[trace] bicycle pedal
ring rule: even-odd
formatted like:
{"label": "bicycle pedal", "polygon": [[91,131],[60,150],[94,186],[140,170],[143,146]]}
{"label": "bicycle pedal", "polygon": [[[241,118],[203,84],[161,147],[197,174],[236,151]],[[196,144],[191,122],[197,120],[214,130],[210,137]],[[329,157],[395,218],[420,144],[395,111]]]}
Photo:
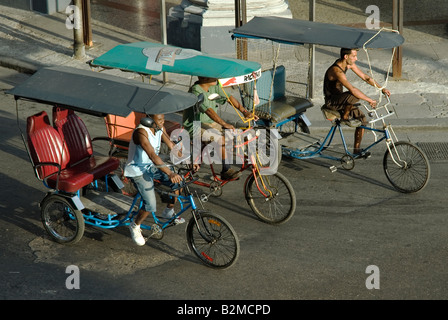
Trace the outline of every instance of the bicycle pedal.
{"label": "bicycle pedal", "polygon": [[366,153],[362,153],[355,157],[357,158],[354,159],[367,159],[371,157],[371,153],[369,152],[364,152]]}
{"label": "bicycle pedal", "polygon": [[158,224],[155,224],[151,225],[151,233],[146,237],[145,238],[146,241],[151,238],[156,239],[161,239],[163,236],[163,230]]}
{"label": "bicycle pedal", "polygon": [[175,219],[174,218],[173,224],[174,222],[174,225],[182,224],[185,223],[185,219],[180,217],[179,217]]}
{"label": "bicycle pedal", "polygon": [[333,173],[337,171],[337,167],[335,166],[330,166],[329,169],[331,173]]}

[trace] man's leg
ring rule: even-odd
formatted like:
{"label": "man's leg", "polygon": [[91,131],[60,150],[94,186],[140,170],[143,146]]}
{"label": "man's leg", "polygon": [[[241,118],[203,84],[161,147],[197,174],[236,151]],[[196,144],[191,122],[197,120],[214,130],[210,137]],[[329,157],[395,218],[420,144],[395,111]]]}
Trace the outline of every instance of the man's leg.
{"label": "man's leg", "polygon": [[[354,154],[358,154],[362,151],[361,144],[364,133],[364,128],[358,127],[355,129],[354,138],[354,148],[353,152]],[[368,123],[366,117],[362,111],[356,106],[353,106],[351,113],[351,117],[352,117],[357,120],[360,121],[361,125],[366,126]]]}
{"label": "man's leg", "polygon": [[341,116],[342,120],[348,120],[351,118],[355,118],[353,114],[352,114],[355,109],[357,109],[358,108],[353,105],[360,101],[359,100],[358,98],[357,98],[349,92],[345,92],[340,95],[335,97],[332,99],[332,103],[336,105],[337,106],[341,106],[342,108]]}
{"label": "man's leg", "polygon": [[350,105],[345,105],[343,111],[341,115],[341,120],[349,120],[350,116],[350,113],[353,107],[353,105],[348,104]]}
{"label": "man's leg", "polygon": [[229,180],[236,179],[241,176],[241,172],[236,170],[232,169],[230,165],[231,164],[226,161],[227,157],[227,154],[224,141],[224,134],[222,137],[222,145],[221,149],[222,161],[222,170],[220,175],[222,180]]}
{"label": "man's leg", "polygon": [[[163,172],[159,169],[154,174],[154,179],[158,181],[162,184],[166,186],[170,187],[174,194],[179,195],[182,190],[180,187],[180,185],[176,183],[172,183],[167,174]],[[169,219],[174,215],[175,215],[174,207],[176,202],[177,202],[177,197],[175,197],[173,203],[169,202],[166,207],[162,213],[162,217]],[[186,221],[182,218],[177,218],[175,221],[176,224],[184,223]]]}
{"label": "man's leg", "polygon": [[134,223],[139,226],[144,222],[143,221],[147,218],[150,213],[142,208],[143,209],[140,209],[138,213],[134,219]]}
{"label": "man's leg", "polygon": [[207,142],[216,141],[217,145],[220,146],[218,149],[220,159],[222,164],[221,179],[226,180],[235,179],[239,177],[241,173],[230,168],[230,163],[226,163],[227,155],[225,144],[225,135],[222,128],[219,124],[213,123],[212,124],[202,125],[202,141]]}
{"label": "man's leg", "polygon": [[146,242],[141,232],[140,226],[150,213],[156,211],[156,200],[154,190],[154,183],[151,174],[146,173],[141,176],[131,178],[132,179],[143,200],[143,207],[139,211],[134,220],[130,223],[129,228],[133,240],[138,246],[143,246]]}
{"label": "man's leg", "polygon": [[356,154],[360,153],[362,150],[360,147],[364,132],[364,128],[357,127],[355,130],[354,139],[354,148],[353,153]]}

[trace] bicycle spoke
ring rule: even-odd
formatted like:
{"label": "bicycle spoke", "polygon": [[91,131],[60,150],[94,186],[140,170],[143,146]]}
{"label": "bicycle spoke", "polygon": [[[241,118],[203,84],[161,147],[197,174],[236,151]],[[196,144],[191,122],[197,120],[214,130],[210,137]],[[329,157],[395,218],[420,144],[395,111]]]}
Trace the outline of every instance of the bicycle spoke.
{"label": "bicycle spoke", "polygon": [[387,177],[394,187],[403,192],[416,192],[422,189],[428,182],[430,170],[428,160],[422,151],[412,144],[405,142],[397,142],[390,150],[386,152],[383,163],[384,169]]}
{"label": "bicycle spoke", "polygon": [[41,217],[44,227],[53,238],[56,241],[60,243],[74,243],[80,240],[84,232],[84,221],[81,212],[75,210],[70,206],[66,200],[58,196],[50,196],[42,202],[41,209]]}
{"label": "bicycle spoke", "polygon": [[247,184],[246,193],[246,198],[251,208],[259,218],[268,223],[277,224],[285,222],[291,218],[295,211],[295,194],[289,182],[279,173],[269,176],[260,176],[257,178],[251,176]]}
{"label": "bicycle spoke", "polygon": [[209,213],[202,213],[197,216],[199,227],[199,229],[195,219],[191,219],[187,228],[187,239],[191,250],[208,266],[218,268],[226,268],[231,266],[235,262],[239,252],[239,242],[233,229],[221,218]]}

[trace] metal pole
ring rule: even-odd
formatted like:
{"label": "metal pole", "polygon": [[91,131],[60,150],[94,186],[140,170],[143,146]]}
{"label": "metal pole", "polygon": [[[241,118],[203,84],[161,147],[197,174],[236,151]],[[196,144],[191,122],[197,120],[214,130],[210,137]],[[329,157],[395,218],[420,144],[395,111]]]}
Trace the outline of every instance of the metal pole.
{"label": "metal pole", "polygon": [[236,28],[240,26],[240,20],[241,22],[240,15],[240,0],[236,0],[234,1],[235,5],[235,26]]}
{"label": "metal pole", "polygon": [[89,47],[93,46],[92,34],[91,21],[91,13],[90,0],[83,0],[83,5],[82,9],[83,13],[82,15],[83,19],[83,24],[84,30],[83,35],[84,33],[84,44]]}
{"label": "metal pole", "polygon": [[[166,22],[166,9],[165,0],[160,0],[160,13],[161,33],[161,41],[163,45],[167,45],[167,41]],[[166,73],[167,72],[163,72],[163,83],[166,83],[168,80]]]}
{"label": "metal pole", "polygon": [[[399,31],[401,35],[403,31],[403,0],[393,0],[393,29]],[[398,79],[402,77],[402,47],[400,46],[396,48],[395,53],[393,59],[393,78]]]}
{"label": "metal pole", "polygon": [[[247,23],[247,11],[246,0],[235,0],[235,27],[237,28]],[[244,39],[236,39],[236,43],[237,57],[239,59],[247,60],[247,39],[242,38]]]}
{"label": "metal pole", "polygon": [[[240,0],[236,0],[234,1],[235,9],[235,28],[237,28],[241,26],[241,19],[240,4]],[[241,48],[241,40],[237,38],[236,41],[236,50],[237,58],[240,59],[241,59],[242,55]]]}
{"label": "metal pole", "polygon": [[85,58],[85,47],[83,39],[83,34],[82,11],[82,0],[73,0],[74,5],[78,8],[80,14],[78,16],[75,12],[74,19],[74,58],[82,60],[81,59]]}
{"label": "metal pole", "polygon": [[167,36],[166,27],[167,29],[166,22],[166,9],[165,0],[160,0],[160,10],[161,28],[161,40],[162,44],[166,45],[167,43]]}
{"label": "metal pole", "polygon": [[[241,0],[241,25],[243,25],[247,23],[247,11],[246,0]],[[243,39],[242,44],[242,58],[243,60],[247,60],[248,59],[247,44],[247,39]]]}
{"label": "metal pole", "polygon": [[[308,90],[307,94],[310,99],[314,98],[314,84],[315,62],[315,45],[311,44],[309,48],[310,61],[309,72],[308,86]],[[315,21],[315,0],[310,0],[309,9],[309,20],[311,21]]]}

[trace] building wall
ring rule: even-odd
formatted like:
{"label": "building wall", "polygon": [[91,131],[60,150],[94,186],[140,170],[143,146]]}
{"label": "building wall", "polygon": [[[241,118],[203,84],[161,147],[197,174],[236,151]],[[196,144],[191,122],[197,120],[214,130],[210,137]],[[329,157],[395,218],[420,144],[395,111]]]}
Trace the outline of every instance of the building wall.
{"label": "building wall", "polygon": [[51,14],[57,12],[61,12],[65,11],[66,7],[71,4],[72,0],[0,0],[0,5],[3,5],[25,10],[31,10],[46,14]]}

